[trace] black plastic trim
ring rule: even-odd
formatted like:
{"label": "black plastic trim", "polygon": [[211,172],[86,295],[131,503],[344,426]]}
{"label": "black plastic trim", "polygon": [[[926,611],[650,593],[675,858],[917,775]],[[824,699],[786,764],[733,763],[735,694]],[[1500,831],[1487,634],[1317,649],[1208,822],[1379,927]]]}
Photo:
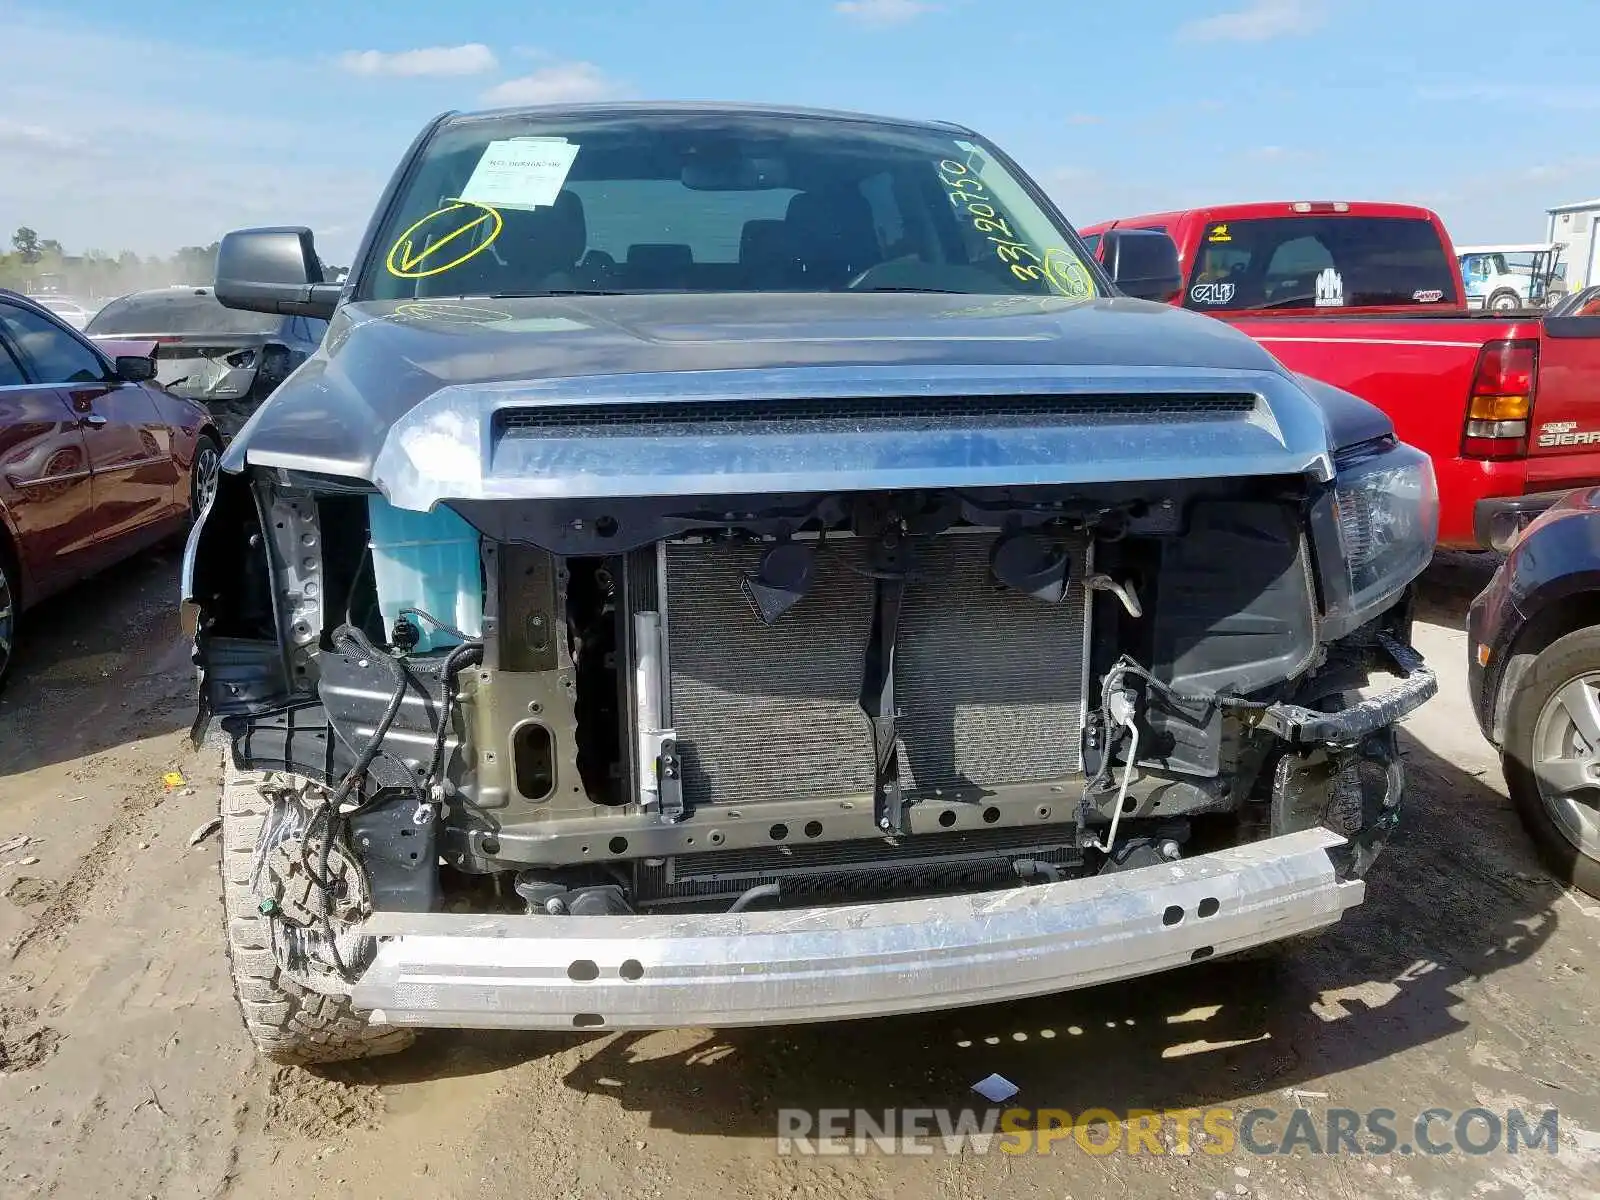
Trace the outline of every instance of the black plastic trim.
{"label": "black plastic trim", "polygon": [[1490,497],[1475,502],[1473,523],[1474,535],[1481,547],[1492,547],[1490,536],[1494,519],[1502,515],[1537,515],[1548,509],[1568,494],[1568,490],[1555,491],[1508,497]]}
{"label": "black plastic trim", "polygon": [[1270,705],[1257,718],[1258,726],[1296,745],[1349,745],[1390,726],[1438,693],[1438,680],[1416,649],[1384,633],[1377,633],[1376,642],[1388,656],[1403,682],[1379,695],[1361,701],[1337,712],[1322,712],[1283,702]]}

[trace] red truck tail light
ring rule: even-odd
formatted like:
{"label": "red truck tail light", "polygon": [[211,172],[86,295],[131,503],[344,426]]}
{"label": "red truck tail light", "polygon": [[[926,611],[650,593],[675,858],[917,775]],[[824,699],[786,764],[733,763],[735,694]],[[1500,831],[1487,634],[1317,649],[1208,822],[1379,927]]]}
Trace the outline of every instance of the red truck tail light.
{"label": "red truck tail light", "polygon": [[1462,452],[1464,457],[1487,459],[1517,458],[1525,453],[1537,382],[1537,342],[1502,340],[1487,343],[1480,352],[1470,389]]}

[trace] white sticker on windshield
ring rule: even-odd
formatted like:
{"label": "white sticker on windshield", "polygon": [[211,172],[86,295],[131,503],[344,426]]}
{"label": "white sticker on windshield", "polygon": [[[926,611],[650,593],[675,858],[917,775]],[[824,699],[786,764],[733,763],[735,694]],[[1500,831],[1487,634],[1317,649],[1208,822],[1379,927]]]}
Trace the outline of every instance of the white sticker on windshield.
{"label": "white sticker on windshield", "polygon": [[1229,304],[1236,294],[1236,285],[1231,282],[1202,282],[1191,286],[1190,297],[1194,303],[1213,305]]}
{"label": "white sticker on windshield", "polygon": [[1342,277],[1335,268],[1329,267],[1322,270],[1316,278],[1315,289],[1315,303],[1317,307],[1344,306],[1344,298]]}
{"label": "white sticker on windshield", "polygon": [[530,209],[554,204],[579,150],[578,144],[552,138],[514,138],[493,141],[489,143],[458,199],[466,202],[499,208]]}

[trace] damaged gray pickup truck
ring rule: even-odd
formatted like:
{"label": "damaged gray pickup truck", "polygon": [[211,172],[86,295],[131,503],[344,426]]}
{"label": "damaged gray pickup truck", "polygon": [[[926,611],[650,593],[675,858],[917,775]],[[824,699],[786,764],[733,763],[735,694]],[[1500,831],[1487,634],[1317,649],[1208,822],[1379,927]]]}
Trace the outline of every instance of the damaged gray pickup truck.
{"label": "damaged gray pickup truck", "polygon": [[1317,931],[1363,900],[1363,877],[1398,818],[1402,784],[1393,723],[1434,694],[1435,679],[1409,644],[1411,583],[1431,558],[1437,516],[1432,466],[1362,400],[1295,376],[1226,324],[1154,302],[1179,287],[1176,252],[1161,234],[1117,231],[1096,262],[1050,201],[1002,152],[970,130],[833,113],[706,105],[604,105],[441,116],[418,137],[380,202],[347,281],[324,283],[307,229],[241,230],[223,241],[216,293],[229,307],[331,318],[327,339],[240,430],[184,556],[183,602],[202,682],[197,738],[216,720],[227,735],[222,857],[229,956],[245,1020],[260,1049],[283,1062],[325,1061],[399,1049],[418,1027],[619,1028],[819,1021],[992,1002],[1155,972]]}

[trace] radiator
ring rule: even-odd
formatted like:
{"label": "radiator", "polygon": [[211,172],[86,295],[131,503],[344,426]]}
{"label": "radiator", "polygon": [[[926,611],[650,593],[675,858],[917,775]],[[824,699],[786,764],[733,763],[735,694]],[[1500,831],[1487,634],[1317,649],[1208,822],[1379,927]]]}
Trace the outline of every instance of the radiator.
{"label": "radiator", "polygon": [[[875,782],[872,735],[859,701],[874,611],[874,581],[865,574],[866,546],[852,539],[832,539],[819,554],[816,578],[806,598],[770,627],[755,616],[739,587],[742,574],[756,571],[763,547],[749,543],[673,542],[661,546],[667,694],[683,762],[683,794],[687,806],[746,806],[773,799],[848,798],[870,804]],[[1073,582],[1063,603],[1052,605],[1002,589],[988,572],[993,533],[951,532],[922,547],[907,591],[897,646],[896,671],[900,776],[907,798],[977,799],[999,786],[1053,780],[1078,774],[1086,679],[1085,547],[1074,546]]]}

